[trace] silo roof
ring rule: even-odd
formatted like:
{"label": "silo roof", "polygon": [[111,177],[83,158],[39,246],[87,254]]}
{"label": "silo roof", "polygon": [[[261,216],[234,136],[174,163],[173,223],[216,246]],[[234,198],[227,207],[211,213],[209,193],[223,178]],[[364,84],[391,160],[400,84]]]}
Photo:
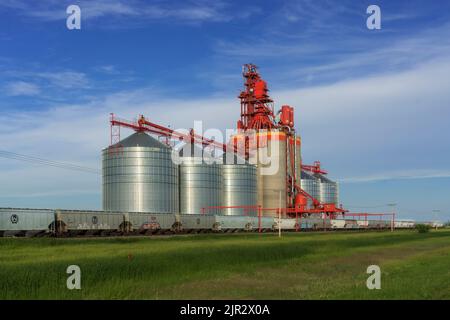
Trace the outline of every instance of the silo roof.
{"label": "silo roof", "polygon": [[303,170],[301,172],[301,179],[314,179],[314,177],[308,173]]}
{"label": "silo roof", "polygon": [[137,132],[133,134],[122,140],[118,143],[112,146],[113,147],[118,147],[116,146],[125,147],[139,147],[162,148],[170,148],[164,144],[156,139],[143,132]]}
{"label": "silo roof", "polygon": [[321,182],[326,183],[335,183],[335,182],[321,174],[315,174],[315,175]]}
{"label": "silo roof", "polygon": [[179,149],[179,155],[182,157],[202,157],[204,152],[206,153],[203,148],[201,148],[195,145],[195,144],[188,143],[184,145]]}

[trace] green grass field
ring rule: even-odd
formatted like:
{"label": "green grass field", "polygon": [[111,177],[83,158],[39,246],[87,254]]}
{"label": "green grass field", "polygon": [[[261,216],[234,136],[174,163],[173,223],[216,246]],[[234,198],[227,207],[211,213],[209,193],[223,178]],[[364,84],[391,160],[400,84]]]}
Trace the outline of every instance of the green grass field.
{"label": "green grass field", "polygon": [[[450,299],[450,229],[422,234],[414,231],[294,233],[286,234],[280,239],[274,234],[198,235],[170,237],[97,238],[86,239],[16,238],[0,238],[0,299],[7,299]],[[73,264],[81,266],[81,290],[67,290],[66,285],[66,267]],[[379,265],[382,271],[381,290],[368,290],[366,286],[367,267],[373,264]]]}

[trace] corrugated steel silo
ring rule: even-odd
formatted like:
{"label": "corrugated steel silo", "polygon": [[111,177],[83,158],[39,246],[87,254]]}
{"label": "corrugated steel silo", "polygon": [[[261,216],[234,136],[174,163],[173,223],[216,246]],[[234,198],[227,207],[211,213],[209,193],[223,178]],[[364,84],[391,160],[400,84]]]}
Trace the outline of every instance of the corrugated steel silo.
{"label": "corrugated steel silo", "polygon": [[[320,201],[320,181],[315,177],[302,170],[301,173],[301,188],[306,192],[319,201]],[[312,200],[308,198],[308,207],[311,208],[312,206]]]}
{"label": "corrugated steel silo", "polygon": [[[281,207],[285,208],[287,204],[286,179],[287,174],[286,159],[286,133],[276,130],[264,132],[259,132],[256,134],[259,144],[258,152],[253,155],[253,159],[250,159],[250,163],[257,163],[258,202],[263,208],[274,209]],[[276,215],[276,210],[264,211],[263,214],[270,216]]]}
{"label": "corrugated steel silo", "polygon": [[[180,151],[179,178],[180,214],[198,214],[202,213],[202,208],[207,207],[216,207],[222,205],[222,165],[219,163],[209,163],[205,161],[203,150],[194,145],[186,144]],[[207,214],[221,214],[221,209],[207,210]],[[212,160],[211,156],[207,157]]]}
{"label": "corrugated steel silo", "polygon": [[[251,165],[242,158],[232,153],[225,153],[222,155],[223,189],[223,206],[257,206],[257,170],[255,165]],[[246,211],[241,208],[226,208],[221,212],[225,215],[240,215],[247,213],[251,215],[256,215],[258,210],[254,209]]]}
{"label": "corrugated steel silo", "polygon": [[338,186],[337,182],[335,182],[324,176],[320,174],[315,175],[319,182],[320,197],[320,201],[323,203],[333,203],[337,206],[339,205],[338,192]]}
{"label": "corrugated steel silo", "polygon": [[178,182],[178,166],[171,160],[171,149],[167,146],[143,132],[137,132],[117,143],[118,144],[102,150],[103,162],[103,210],[108,211],[141,212],[164,213],[177,213],[179,209]]}

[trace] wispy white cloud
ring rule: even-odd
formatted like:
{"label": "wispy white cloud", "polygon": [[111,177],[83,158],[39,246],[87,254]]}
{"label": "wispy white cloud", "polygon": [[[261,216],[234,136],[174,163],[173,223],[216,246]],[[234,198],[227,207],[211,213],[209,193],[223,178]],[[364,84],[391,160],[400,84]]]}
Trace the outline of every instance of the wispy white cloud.
{"label": "wispy white cloud", "polygon": [[382,21],[387,22],[403,20],[411,20],[420,17],[420,13],[416,12],[417,13],[396,13],[398,14],[390,13],[388,12],[387,14],[383,14],[382,19]]}
{"label": "wispy white cloud", "polygon": [[309,161],[319,158],[333,169],[335,175],[340,176],[369,175],[386,167],[397,170],[401,168],[419,166],[426,168],[432,165],[445,168],[450,159],[450,137],[444,133],[450,114],[450,95],[447,87],[450,71],[450,60],[438,60],[418,66],[411,70],[349,80],[327,85],[322,85],[304,89],[276,91],[272,95],[281,104],[290,104],[296,107],[296,119],[304,139],[304,157]]}
{"label": "wispy white cloud", "polygon": [[1,74],[0,78],[5,84],[3,90],[7,95],[14,96],[34,96],[46,99],[52,95],[52,91],[54,94],[67,89],[80,90],[89,89],[91,86],[91,81],[85,73],[71,70],[55,71],[46,71],[36,70],[32,71],[12,70],[4,70]]}
{"label": "wispy white cloud", "polygon": [[[364,50],[343,54],[336,55],[331,61],[311,66],[294,67],[287,73],[291,76],[303,78],[308,77],[327,78],[336,79],[345,74],[348,78],[355,74],[359,77],[363,71],[366,74],[379,74],[384,72],[388,73],[398,70],[404,70],[410,68],[415,68],[417,65],[433,59],[438,59],[450,54],[450,23],[439,27],[423,31],[412,37],[399,39],[387,45],[378,44],[371,50]],[[348,46],[353,46],[350,42]]]}
{"label": "wispy white cloud", "polygon": [[43,79],[49,82],[51,85],[65,89],[78,88],[87,88],[89,85],[89,81],[86,74],[81,72],[71,71],[63,71],[61,72],[39,72],[29,75],[32,77]]}
{"label": "wispy white cloud", "polygon": [[[229,21],[233,19],[247,17],[239,12],[235,13],[231,10],[227,10],[228,4],[222,1],[190,1],[179,3],[171,1],[158,1],[150,2],[139,0],[91,0],[77,2],[81,9],[82,19],[86,20],[104,18],[112,19],[125,18],[130,18],[129,22],[137,23],[136,18],[143,22],[153,20],[171,19],[177,23],[184,22],[220,22]],[[9,0],[0,3],[0,7],[4,7],[17,10],[23,14],[40,20],[49,21],[59,20],[67,18],[65,10],[68,5],[73,3],[70,1],[61,1],[47,0],[36,3],[32,3],[22,0]],[[242,10],[248,13],[254,13],[258,10],[253,10],[250,6],[248,10]],[[108,25],[111,21],[104,21],[101,25]]]}
{"label": "wispy white cloud", "polygon": [[117,70],[116,66],[112,65],[103,65],[95,68],[96,71],[110,75],[116,75],[121,73],[119,72],[121,71]]}
{"label": "wispy white cloud", "polygon": [[423,169],[419,170],[407,170],[381,173],[364,176],[353,177],[343,178],[337,179],[342,183],[361,183],[374,182],[396,180],[408,180],[425,179],[446,178],[450,178],[450,170],[445,171],[441,171],[432,169],[426,170]]}
{"label": "wispy white cloud", "polygon": [[306,33],[317,33],[325,30],[330,31],[336,31],[336,26],[330,22],[341,14],[359,16],[364,15],[364,11],[358,10],[361,7],[353,2],[349,3],[342,0],[337,6],[334,1],[324,0],[326,1],[303,0],[298,0],[296,1],[287,1],[282,4],[280,9],[274,16],[274,18],[285,22],[289,25],[301,26]]}
{"label": "wispy white cloud", "polygon": [[[385,27],[375,33],[368,30],[365,26],[365,4],[356,4],[350,1],[337,5],[332,2],[322,2],[302,0],[289,2],[279,11],[268,17],[267,30],[256,30],[236,39],[217,39],[214,48],[216,61],[221,64],[225,61],[231,65],[245,61],[250,61],[265,67],[266,73],[274,77],[279,85],[285,87],[291,85],[306,85],[328,83],[375,74],[395,72],[415,68],[418,64],[450,54],[450,24],[446,22],[438,22],[423,28],[419,28],[420,23],[412,24],[410,30],[399,28],[393,29],[389,20],[412,19],[415,15],[406,10],[400,14],[386,10]],[[282,15],[296,15],[293,22],[289,22]],[[259,37],[253,37],[254,32],[259,32]],[[415,13],[416,18],[422,13]],[[345,20],[347,16],[354,17]]]}
{"label": "wispy white cloud", "polygon": [[41,91],[38,85],[35,84],[22,81],[14,81],[16,82],[11,82],[5,85],[3,91],[4,91],[6,95],[13,96],[33,96],[38,95]]}

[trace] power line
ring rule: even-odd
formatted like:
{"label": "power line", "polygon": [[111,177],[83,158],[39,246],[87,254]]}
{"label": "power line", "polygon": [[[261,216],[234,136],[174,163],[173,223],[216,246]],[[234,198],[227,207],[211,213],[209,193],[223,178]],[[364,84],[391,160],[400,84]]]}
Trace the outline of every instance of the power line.
{"label": "power line", "polygon": [[78,165],[41,158],[33,156],[25,155],[7,151],[0,150],[0,157],[16,160],[32,163],[64,169],[84,172],[88,173],[101,174],[101,171],[97,169]]}

